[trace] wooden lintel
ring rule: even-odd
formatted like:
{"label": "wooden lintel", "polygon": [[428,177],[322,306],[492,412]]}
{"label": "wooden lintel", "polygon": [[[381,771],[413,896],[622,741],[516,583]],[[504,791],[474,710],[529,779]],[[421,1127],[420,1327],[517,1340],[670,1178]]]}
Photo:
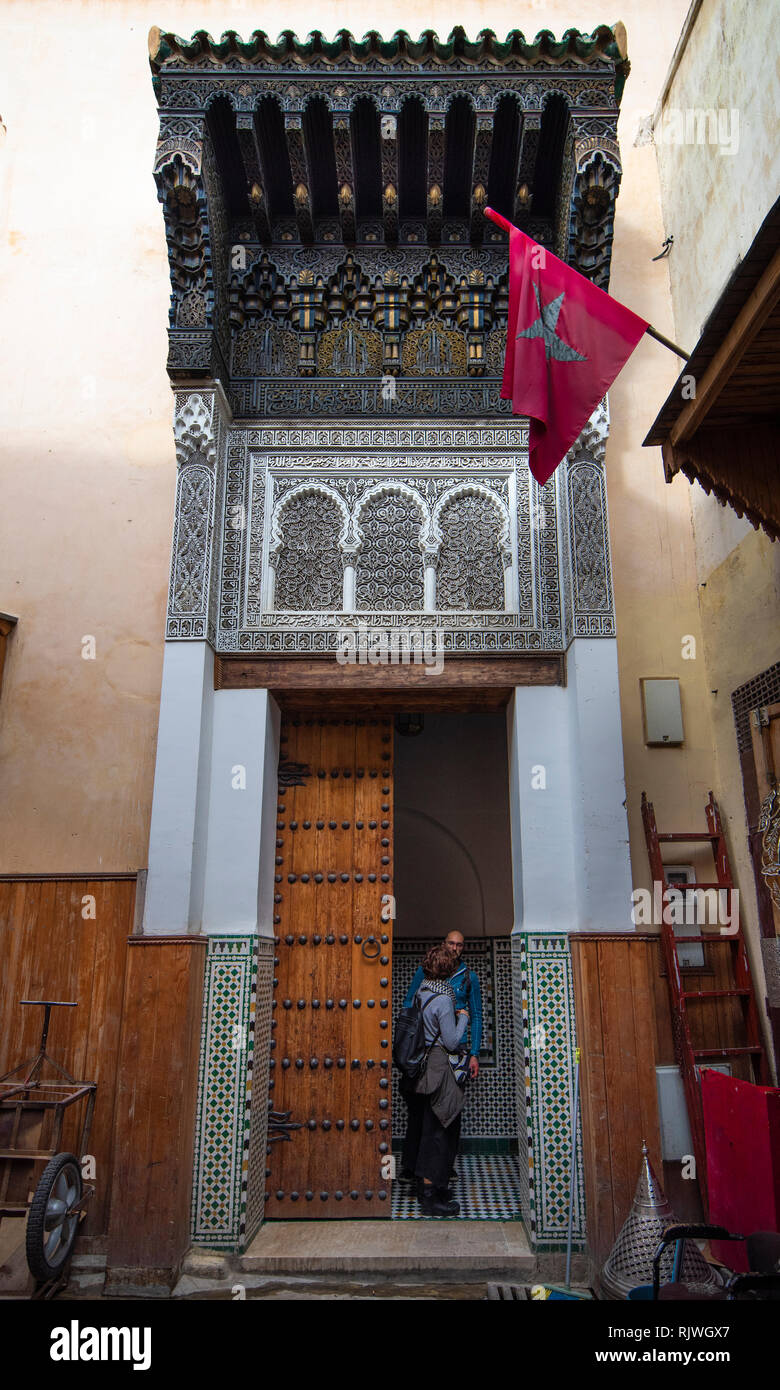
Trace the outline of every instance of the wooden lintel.
{"label": "wooden lintel", "polygon": [[692,437],[702,424],[740,362],[745,352],[760,330],[780,298],[780,250],[778,250],[746,301],[717,351],[696,385],[695,395],[680,413],[670,431],[671,445],[676,446]]}
{"label": "wooden lintel", "polygon": [[417,663],[405,665],[340,665],[332,658],[318,659],[215,656],[214,683],[215,690],[268,688],[284,709],[338,709],[347,704],[357,709],[420,712],[449,711],[462,713],[496,711],[506,706],[516,686],[539,685],[552,686],[565,684],[565,660],[562,654],[535,655],[491,658],[445,658],[441,672]]}

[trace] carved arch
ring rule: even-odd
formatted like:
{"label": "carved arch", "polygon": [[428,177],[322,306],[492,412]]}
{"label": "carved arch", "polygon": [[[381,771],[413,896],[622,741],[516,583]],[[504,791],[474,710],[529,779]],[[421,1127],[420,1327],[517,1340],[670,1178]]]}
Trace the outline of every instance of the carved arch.
{"label": "carved arch", "polygon": [[[283,611],[342,611],[344,596],[344,530],[348,520],[348,513],[336,491],[318,482],[295,487],[279,502],[273,514],[269,564],[274,576],[270,581],[274,608]],[[307,509],[306,502],[320,499]],[[327,501],[328,507],[324,510],[322,499]],[[296,504],[302,504],[295,516]],[[289,526],[284,520],[290,515]],[[323,517],[323,510],[331,514]]]}
{"label": "carved arch", "polygon": [[419,492],[414,488],[404,482],[388,480],[375,484],[364,492],[355,508],[353,518],[353,536],[359,553],[363,540],[361,528],[361,517],[366,504],[386,494],[403,495],[419,509],[421,519],[420,548],[423,553],[429,544],[431,528],[431,517],[429,509]]}
{"label": "carved arch", "polygon": [[225,88],[215,87],[209,91],[204,104],[203,110],[205,116],[216,100],[222,98],[228,101],[233,111],[234,115],[238,113],[241,108],[235,96],[229,89]]}
{"label": "carved arch", "polygon": [[285,494],[276,504],[272,516],[269,546],[269,561],[273,566],[284,541],[281,525],[282,514],[291,502],[304,496],[314,494],[326,497],[335,504],[342,518],[342,524],[337,543],[343,554],[348,544],[350,531],[350,516],[347,506],[336,490],[324,483],[313,481],[298,485]]}
{"label": "carved arch", "polygon": [[[425,597],[424,560],[430,524],[429,512],[421,495],[406,483],[388,480],[371,486],[360,499],[354,513],[355,597],[357,611],[386,610],[423,610]],[[368,510],[390,498],[402,500],[401,514],[382,517],[378,506],[374,518]],[[408,514],[403,517],[404,503]],[[367,527],[373,522],[371,534]]]}
{"label": "carved arch", "polygon": [[443,510],[452,502],[464,496],[480,496],[489,501],[497,512],[500,520],[500,529],[498,543],[505,569],[512,561],[509,513],[502,499],[488,486],[474,482],[469,482],[448,489],[436,503],[431,520],[431,542],[435,545],[437,553],[440,548],[442,540],[440,521]]}
{"label": "carved arch", "polygon": [[[438,540],[437,563],[437,610],[457,609],[475,611],[505,609],[506,573],[512,561],[508,516],[502,501],[485,485],[467,483],[447,490],[435,509],[435,526]],[[452,529],[446,525],[445,519],[450,508],[454,510]]]}

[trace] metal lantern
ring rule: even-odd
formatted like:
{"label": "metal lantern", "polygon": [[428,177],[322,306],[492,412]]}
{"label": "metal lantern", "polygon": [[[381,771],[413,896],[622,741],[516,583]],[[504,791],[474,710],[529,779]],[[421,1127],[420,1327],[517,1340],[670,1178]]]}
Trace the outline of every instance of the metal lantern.
{"label": "metal lantern", "polygon": [[[663,1234],[670,1226],[678,1224],[671,1207],[649,1161],[647,1146],[642,1142],[642,1165],[631,1210],[620,1232],[601,1273],[601,1289],[608,1298],[625,1300],[633,1287],[652,1284],[652,1265],[653,1257]],[[704,1259],[694,1241],[686,1242],[680,1281],[700,1292],[705,1297],[720,1286],[721,1282],[715,1270]],[[661,1261],[661,1284],[671,1282],[675,1248],[672,1244],[665,1252]]]}

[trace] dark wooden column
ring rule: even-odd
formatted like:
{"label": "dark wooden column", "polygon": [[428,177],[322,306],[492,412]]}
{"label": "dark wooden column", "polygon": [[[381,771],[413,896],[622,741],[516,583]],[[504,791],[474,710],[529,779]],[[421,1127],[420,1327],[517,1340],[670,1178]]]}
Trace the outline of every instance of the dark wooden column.
{"label": "dark wooden column", "polygon": [[117,1087],[112,1198],[109,1226],[106,1292],[118,1296],[135,1291],[166,1293],[175,1281],[184,1254],[190,1243],[190,1210],[200,1031],[207,938],[198,936],[136,936],[129,940]]}

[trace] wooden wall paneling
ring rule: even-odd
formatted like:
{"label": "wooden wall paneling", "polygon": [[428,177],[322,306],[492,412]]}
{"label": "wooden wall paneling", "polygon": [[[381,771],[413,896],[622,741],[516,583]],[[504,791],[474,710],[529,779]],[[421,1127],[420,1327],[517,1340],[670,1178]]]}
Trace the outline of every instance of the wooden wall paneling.
{"label": "wooden wall paneling", "polygon": [[649,944],[649,971],[654,1009],[654,1037],[657,1065],[672,1065],[676,1064],[668,987],[660,938],[658,935]]}
{"label": "wooden wall paneling", "polygon": [[608,1130],[611,1165],[613,1201],[618,1229],[617,1212],[628,1209],[633,1192],[630,1176],[636,1128],[635,1097],[628,1088],[633,1080],[633,1015],[625,942],[600,942],[597,949],[601,993],[606,1082],[608,1098]]}
{"label": "wooden wall paneling", "polygon": [[96,896],[95,942],[91,991],[91,1003],[85,1036],[83,1076],[98,1083],[90,1146],[96,1160],[96,1192],[88,1211],[86,1234],[107,1232],[110,1205],[113,1159],[117,1073],[125,975],[125,957],[134,914],[135,884],[110,885],[103,882],[91,882],[88,889]]}
{"label": "wooden wall paneling", "polygon": [[574,935],[570,937],[578,1015],[578,1036],[582,1052],[582,1118],[589,1249],[599,1267],[606,1258],[629,1212],[640,1168],[642,1139],[646,1139],[652,1163],[660,1173],[660,1135],[655,1084],[656,995],[652,985],[656,939],[645,937]]}
{"label": "wooden wall paneling", "polygon": [[[51,875],[29,880],[9,877],[0,881],[0,929],[3,969],[0,973],[0,1074],[38,1050],[43,1010],[19,1005],[21,998],[75,1000],[78,1008],[53,1010],[47,1050],[78,1080],[97,1081],[98,1089],[88,1150],[96,1162],[96,1195],[87,1209],[84,1239],[99,1243],[106,1230],[112,1177],[113,1115],[126,944],[133,917],[136,885],[133,877],[68,878]],[[62,1151],[77,1148],[83,1115],[79,1106],[67,1112],[60,1145]],[[82,916],[82,898],[90,893],[96,899],[96,917]]]}
{"label": "wooden wall paneling", "polygon": [[581,1093],[583,1145],[588,1241],[592,1251],[598,1257],[601,1250],[608,1252],[615,1237],[610,1154],[608,1139],[608,1106],[600,996],[598,961],[596,950],[590,944],[571,936],[571,945],[578,1026],[577,1031],[581,1054]]}
{"label": "wooden wall paneling", "polygon": [[[653,1137],[659,1133],[659,1121],[656,1076],[655,1020],[650,981],[650,972],[653,966],[652,943],[643,942],[629,943],[628,947],[632,997],[634,1009],[634,1023],[636,1046],[636,1082],[639,1105],[640,1137],[647,1138],[648,1146],[652,1147]],[[660,1147],[652,1158],[653,1162],[661,1162]]]}
{"label": "wooden wall paneling", "polygon": [[207,938],[201,937],[134,937],[129,943],[121,1036],[114,1141],[114,1177],[109,1225],[107,1286],[117,1292],[124,1286],[171,1285],[188,1245],[199,1044]]}

